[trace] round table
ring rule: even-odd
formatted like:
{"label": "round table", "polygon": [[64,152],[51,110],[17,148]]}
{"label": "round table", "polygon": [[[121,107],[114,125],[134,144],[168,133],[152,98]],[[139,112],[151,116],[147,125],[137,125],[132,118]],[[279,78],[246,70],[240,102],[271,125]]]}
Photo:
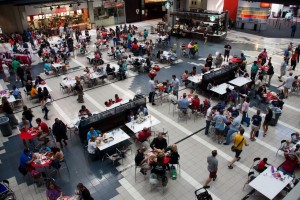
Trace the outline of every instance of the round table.
{"label": "round table", "polygon": [[22,131],[19,136],[21,139],[25,140],[29,140],[35,138],[39,135],[40,132],[39,129],[35,128],[30,128],[26,131]]}
{"label": "round table", "polygon": [[41,163],[39,164],[35,163],[37,162],[32,162],[31,165],[32,167],[37,168],[43,168],[49,166],[52,162],[52,160],[48,158],[44,158],[46,159],[41,159]]}

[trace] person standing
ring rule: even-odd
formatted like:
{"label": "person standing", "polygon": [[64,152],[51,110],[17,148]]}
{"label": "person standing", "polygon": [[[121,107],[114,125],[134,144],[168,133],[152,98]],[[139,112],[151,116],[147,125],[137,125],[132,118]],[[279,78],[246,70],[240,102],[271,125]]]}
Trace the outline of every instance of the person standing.
{"label": "person standing", "polygon": [[297,63],[299,63],[300,51],[300,43],[295,49],[295,53],[297,53]]}
{"label": "person standing", "polygon": [[177,77],[176,79],[176,75],[172,75],[172,79],[171,86],[172,84],[173,93],[177,98],[178,100],[179,83],[180,85],[179,80]]}
{"label": "person standing", "polygon": [[273,115],[273,111],[269,108],[267,108],[268,111],[265,117],[265,119],[263,123],[263,130],[264,132],[263,137],[267,136],[266,135],[267,130],[268,132],[268,127],[272,119]]}
{"label": "person standing", "polygon": [[291,61],[291,68],[288,70],[295,70],[297,63],[297,58],[298,56],[296,51],[292,54]]}
{"label": "person standing", "polygon": [[67,128],[65,124],[60,120],[57,118],[55,118],[55,122],[52,127],[52,131],[54,136],[55,136],[56,140],[56,142],[59,142],[62,149],[63,147],[62,140],[67,147],[67,143],[66,140],[68,140],[67,133],[66,135],[67,131]]}
{"label": "person standing", "polygon": [[288,58],[286,57],[284,57],[284,59],[282,63],[281,62],[280,71],[280,76],[278,76],[280,82],[284,82],[281,80],[282,76],[284,76],[286,74],[287,62]]}
{"label": "person standing", "polygon": [[295,34],[297,27],[296,23],[293,23],[291,27],[291,37],[294,38],[295,36]]}
{"label": "person standing", "polygon": [[44,111],[44,119],[47,120],[48,120],[48,116],[49,110],[47,106],[47,101],[46,97],[42,96],[41,97],[40,102],[42,110],[43,113]]}
{"label": "person standing", "polygon": [[258,70],[258,62],[256,61],[255,60],[251,68],[251,79],[254,83],[255,82],[255,78],[257,74]]}
{"label": "person standing", "polygon": [[4,81],[5,79],[5,82],[10,82],[10,75],[9,68],[6,64],[5,61],[2,61],[2,66],[5,77]]}
{"label": "person standing", "polygon": [[247,127],[249,127],[250,124],[246,121],[247,115],[249,108],[250,104],[250,100],[249,97],[246,97],[244,103],[243,101],[241,112],[242,110],[242,119],[241,123],[243,124],[245,122],[247,123]]}
{"label": "person standing", "polygon": [[205,131],[205,135],[208,135],[209,133],[209,128],[211,123],[211,119],[213,118],[212,116],[216,110],[216,108],[211,106],[210,106],[207,111],[206,114],[206,124]]}
{"label": "person standing", "polygon": [[229,57],[231,48],[230,42],[226,42],[228,43],[224,46],[224,62],[226,59],[227,56],[227,63],[229,61]]}
{"label": "person standing", "polygon": [[235,156],[230,163],[228,167],[229,169],[233,169],[233,166],[232,166],[235,162],[240,160],[241,159],[240,155],[243,150],[243,145],[247,146],[249,145],[246,140],[243,136],[244,132],[244,129],[240,129],[239,134],[236,135],[234,139],[235,155]]}
{"label": "person standing", "polygon": [[294,81],[293,74],[291,71],[289,74],[289,78],[288,76],[285,81],[284,81],[282,85],[278,86],[278,88],[282,86],[284,87],[284,98],[286,98],[287,100],[288,96],[289,89],[291,89]]}
{"label": "person standing", "polygon": [[84,103],[83,94],[84,96],[83,88],[79,80],[77,80],[76,84],[74,88],[74,89],[77,93],[78,97],[77,99],[78,103]]}
{"label": "person standing", "polygon": [[26,117],[24,118],[29,121],[30,125],[31,128],[32,126],[32,120],[34,116],[32,113],[32,111],[30,107],[29,110],[27,106],[23,106],[23,110],[22,117]]}
{"label": "person standing", "polygon": [[156,105],[155,102],[154,98],[155,96],[155,90],[154,77],[151,77],[148,84],[149,86],[149,103],[152,103],[152,105]]}
{"label": "person standing", "polygon": [[10,103],[8,102],[7,97],[3,96],[2,99],[2,110],[5,114],[5,116],[9,118],[9,122],[11,127],[13,128],[17,128],[18,122],[18,120],[16,118],[14,114],[13,109]]}
{"label": "person standing", "polygon": [[250,139],[251,141],[255,141],[256,139],[254,138],[256,134],[259,130],[261,125],[262,119],[262,117],[260,115],[260,109],[259,111],[258,109],[256,114],[252,116],[252,125],[250,133]]}
{"label": "person standing", "polygon": [[232,117],[234,118],[229,126],[229,129],[226,135],[226,142],[222,144],[227,145],[229,145],[231,141],[231,137],[234,133],[238,132],[239,129],[241,125],[241,119],[238,115],[237,113],[232,113]]}
{"label": "person standing", "polygon": [[91,195],[89,190],[81,183],[78,183],[77,187],[77,191],[76,194],[79,195],[81,200],[94,200],[94,199]]}
{"label": "person standing", "polygon": [[268,65],[269,68],[267,72],[268,78],[268,86],[270,86],[271,81],[272,77],[274,74],[274,68],[271,62],[269,62]]}
{"label": "person standing", "polygon": [[24,74],[24,69],[19,65],[16,70],[17,74],[17,80],[18,78],[21,82],[23,88],[24,87],[24,83],[25,81],[24,77],[25,73]]}
{"label": "person standing", "polygon": [[205,183],[203,187],[207,189],[208,188],[209,188],[211,187],[207,185],[211,182],[211,180],[215,181],[217,177],[218,164],[218,160],[216,158],[217,154],[217,150],[213,150],[212,153],[212,155],[207,157],[207,159],[208,167],[207,167],[209,172],[209,176]]}
{"label": "person standing", "polygon": [[215,127],[216,134],[218,143],[221,144],[222,144],[222,139],[224,134],[225,124],[227,120],[225,116],[223,114],[224,111],[222,109],[218,112],[220,113],[214,117],[213,120],[216,122]]}

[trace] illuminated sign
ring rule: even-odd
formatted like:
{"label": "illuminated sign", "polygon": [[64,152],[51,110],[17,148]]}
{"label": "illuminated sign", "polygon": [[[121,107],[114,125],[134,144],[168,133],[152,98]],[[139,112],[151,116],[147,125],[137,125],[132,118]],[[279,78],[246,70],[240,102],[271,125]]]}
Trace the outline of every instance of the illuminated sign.
{"label": "illuminated sign", "polygon": [[269,3],[261,2],[260,5],[261,8],[270,8],[271,7],[271,3]]}

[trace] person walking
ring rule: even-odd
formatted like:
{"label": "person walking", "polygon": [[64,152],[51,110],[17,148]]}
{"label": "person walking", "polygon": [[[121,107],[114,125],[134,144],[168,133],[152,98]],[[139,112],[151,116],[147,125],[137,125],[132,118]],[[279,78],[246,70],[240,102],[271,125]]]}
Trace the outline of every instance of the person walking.
{"label": "person walking", "polygon": [[258,70],[258,62],[256,61],[255,60],[251,68],[251,79],[254,83],[255,82],[255,78],[257,74]]}
{"label": "person walking", "polygon": [[269,68],[267,72],[268,78],[268,86],[270,86],[272,77],[274,74],[274,68],[271,62],[269,62],[268,65]]}
{"label": "person walking", "polygon": [[259,130],[261,125],[262,119],[262,117],[260,115],[260,109],[259,111],[258,109],[256,114],[252,116],[252,125],[250,133],[250,139],[251,141],[255,141],[256,139],[254,138],[256,134]]}
{"label": "person walking", "polygon": [[59,142],[62,149],[63,147],[62,140],[67,147],[67,143],[66,140],[68,140],[67,133],[66,135],[67,131],[67,127],[62,121],[57,118],[55,118],[55,122],[52,127],[52,131],[54,136],[55,136],[56,140],[56,142]]}
{"label": "person walking", "polygon": [[177,77],[176,79],[176,75],[172,75],[172,79],[171,86],[172,84],[173,93],[177,98],[178,100],[179,83],[180,85],[179,80]]}
{"label": "person walking", "polygon": [[217,177],[218,165],[218,160],[216,158],[217,154],[217,150],[213,150],[212,153],[212,155],[207,157],[208,168],[207,166],[207,168],[209,172],[209,176],[205,183],[203,187],[207,189],[207,188],[211,188],[210,187],[208,184],[212,181],[211,180],[215,181]]}
{"label": "person walking", "polygon": [[226,59],[227,56],[227,61],[228,63],[229,59],[231,48],[230,42],[226,42],[228,43],[224,46],[224,62]]}
{"label": "person walking", "polygon": [[287,99],[288,97],[288,93],[289,91],[292,87],[294,81],[293,74],[291,71],[289,74],[289,78],[288,76],[285,81],[284,81],[282,85],[278,86],[278,88],[282,86],[284,87],[284,98]]}
{"label": "person walking", "polygon": [[76,84],[74,88],[74,89],[77,93],[78,97],[77,99],[78,103],[84,103],[83,94],[84,96],[83,88],[79,80],[77,80]]}
{"label": "person walking", "polygon": [[281,62],[280,71],[280,76],[278,76],[279,81],[282,82],[284,81],[281,80],[282,76],[284,76],[286,74],[287,62],[288,58],[286,57],[284,57],[284,59],[282,63]]}
{"label": "person walking", "polygon": [[156,105],[155,102],[155,98],[154,100],[155,94],[155,90],[154,77],[151,77],[148,83],[149,87],[149,103],[152,103],[152,105]]}
{"label": "person walking", "polygon": [[269,108],[267,108],[268,111],[265,117],[265,119],[263,123],[263,133],[264,131],[263,137],[267,136],[266,135],[267,130],[268,132],[268,127],[272,119],[273,115],[273,111]]}
{"label": "person walking", "polygon": [[234,149],[235,155],[235,156],[229,164],[228,168],[231,169],[233,169],[233,166],[232,166],[235,162],[240,160],[242,158],[240,157],[242,150],[243,152],[243,145],[247,146],[249,145],[246,140],[243,136],[245,130],[244,129],[240,129],[239,134],[236,135],[234,139],[234,145],[232,149],[233,151]]}
{"label": "person walking", "polygon": [[297,27],[296,23],[293,23],[291,26],[291,37],[294,38],[295,37],[295,33],[297,29]]}
{"label": "person walking", "polygon": [[250,100],[249,97],[246,97],[245,100],[242,105],[242,119],[241,123],[242,125],[245,121],[247,123],[247,127],[249,127],[250,123],[246,121],[247,115],[249,108],[250,104]]}
{"label": "person walking", "polygon": [[44,119],[47,120],[48,120],[48,116],[49,110],[47,106],[47,101],[46,97],[42,96],[40,101],[42,112],[44,112]]}
{"label": "person walking", "polygon": [[210,106],[207,111],[206,114],[206,124],[205,131],[205,135],[208,135],[209,133],[209,129],[211,122],[211,121],[213,117],[214,112],[215,114],[216,108],[211,106]]}

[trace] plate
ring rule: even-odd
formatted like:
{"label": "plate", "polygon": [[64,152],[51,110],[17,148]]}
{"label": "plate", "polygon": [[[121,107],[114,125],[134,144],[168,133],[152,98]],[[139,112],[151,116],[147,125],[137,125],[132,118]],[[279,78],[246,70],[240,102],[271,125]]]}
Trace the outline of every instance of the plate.
{"label": "plate", "polygon": [[103,142],[106,143],[113,141],[115,139],[112,137],[110,137],[105,139],[104,138]]}

